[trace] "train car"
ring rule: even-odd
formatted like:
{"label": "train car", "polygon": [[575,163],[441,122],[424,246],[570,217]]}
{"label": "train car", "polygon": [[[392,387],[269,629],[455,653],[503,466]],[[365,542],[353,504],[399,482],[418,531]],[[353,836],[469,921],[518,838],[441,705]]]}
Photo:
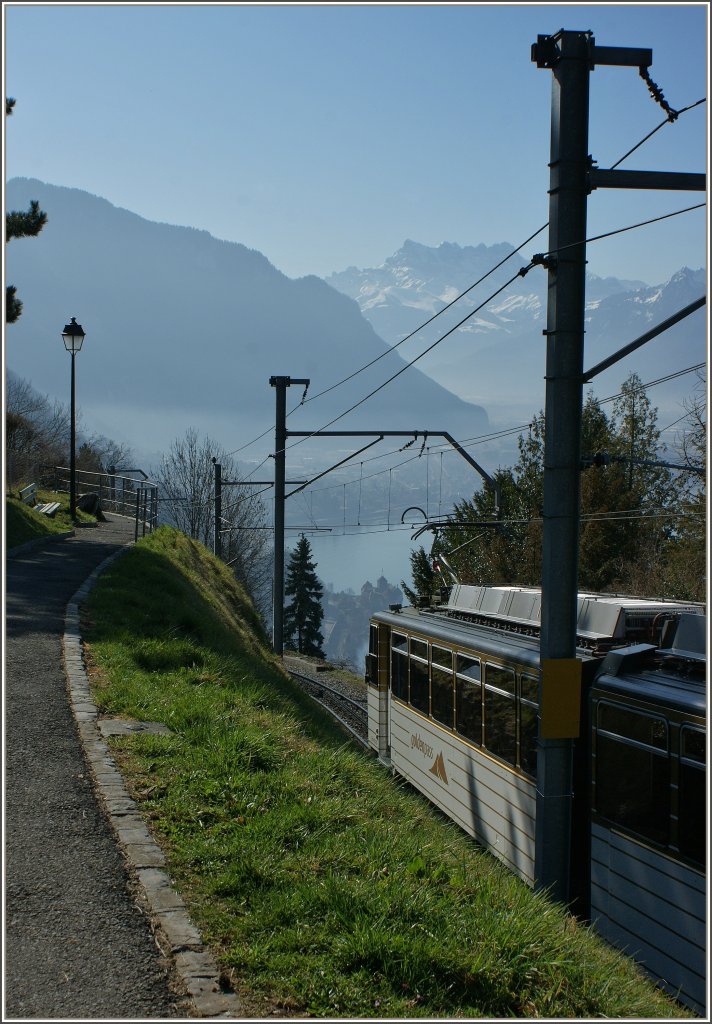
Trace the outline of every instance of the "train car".
{"label": "train car", "polygon": [[701,1015],[705,1014],[707,946],[706,897],[706,754],[705,616],[682,616],[671,648],[663,649],[640,645],[612,652],[604,660],[590,690],[590,893],[589,916],[598,931],[611,943],[631,955],[669,991]]}
{"label": "train car", "polygon": [[[579,597],[577,656],[582,665],[581,735],[574,748],[575,794],[571,843],[571,891],[577,913],[591,920],[608,940],[639,958],[649,972],[698,1012],[704,1001],[705,878],[704,874],[705,764],[704,618],[701,606],[584,594]],[[455,586],[445,604],[432,609],[392,608],[371,618],[366,677],[368,683],[369,745],[392,771],[402,776],[531,886],[535,879],[535,848],[540,592],[531,588]],[[661,832],[639,831],[664,777],[669,801],[667,842],[660,842]],[[694,619],[695,653],[671,640],[688,619]],[[649,921],[635,897],[638,885],[661,900],[649,909]],[[665,748],[646,745],[643,721]],[[670,907],[676,905],[677,929],[670,928]],[[641,774],[637,761],[648,763],[653,777]],[[616,785],[616,775],[629,781],[629,792]],[[625,775],[620,763],[633,765]]]}

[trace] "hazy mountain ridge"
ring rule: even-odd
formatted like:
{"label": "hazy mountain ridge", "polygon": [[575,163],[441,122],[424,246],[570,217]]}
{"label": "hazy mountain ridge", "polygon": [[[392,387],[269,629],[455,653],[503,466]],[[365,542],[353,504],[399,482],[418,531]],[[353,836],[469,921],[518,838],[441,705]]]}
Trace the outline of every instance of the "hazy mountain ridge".
{"label": "hazy mountain ridge", "polygon": [[[476,306],[528,264],[509,242],[492,245],[462,246],[447,241],[434,248],[407,239],[401,248],[379,267],[363,269],[351,267],[326,277],[328,283],[356,300],[364,313],[384,339],[394,344],[418,324],[406,326],[413,318],[411,311],[416,311],[422,317],[418,322],[439,311],[476,281],[488,274],[480,287],[462,300],[461,310]],[[487,304],[486,311],[471,330],[482,332],[493,329],[512,330],[507,325],[518,322],[522,315],[538,317],[546,314],[546,277],[542,272],[533,271],[519,282],[514,282],[507,291]],[[615,278],[587,275],[587,298],[589,302],[598,302],[616,293],[632,291],[646,287],[642,281],[621,281]],[[491,269],[505,260],[504,264],[492,273]]]}
{"label": "hazy mountain ridge", "polygon": [[[97,429],[109,434],[117,415],[124,421],[129,441],[139,427],[147,443],[165,445],[180,424],[209,432],[231,450],[274,422],[274,393],[268,382],[272,374],[311,378],[313,395],[379,356],[388,356],[353,380],[300,411],[292,423],[295,429],[316,430],[404,366],[363,317],[357,304],[315,276],[289,280],[263,254],[196,229],[152,222],[81,190],[49,185],[33,179],[12,179],[6,189],[7,209],[23,209],[36,198],[49,217],[39,237],[12,241],[7,250],[7,278],[25,304],[21,319],[7,330],[7,365],[42,391],[64,400],[70,368],[59,337],[63,326],[73,314],[84,327],[88,338],[78,361],[78,401],[88,416],[106,416]],[[339,421],[339,429],[444,429],[462,437],[488,428],[487,412],[460,400],[416,369],[410,369],[353,414]],[[290,409],[302,393],[290,395]]]}
{"label": "hazy mountain ridge", "polygon": [[[363,269],[352,267],[329,276],[326,281],[355,299],[380,335],[395,345],[508,256],[508,261],[431,325],[405,344],[402,351],[410,359],[419,345],[425,348],[483,302],[483,308],[418,363],[424,372],[462,397],[475,402],[487,394],[489,411],[515,405],[533,412],[543,403],[545,347],[542,331],[546,324],[547,274],[537,266],[489,301],[484,301],[527,264],[510,244],[465,246],[447,242],[433,248],[409,240],[379,267]],[[706,292],[706,271],[683,268],[668,281],[652,287],[641,281],[587,275],[586,302],[586,366],[590,367]],[[699,310],[621,364],[618,374],[636,370],[644,380],[706,360],[706,323],[704,310]]]}

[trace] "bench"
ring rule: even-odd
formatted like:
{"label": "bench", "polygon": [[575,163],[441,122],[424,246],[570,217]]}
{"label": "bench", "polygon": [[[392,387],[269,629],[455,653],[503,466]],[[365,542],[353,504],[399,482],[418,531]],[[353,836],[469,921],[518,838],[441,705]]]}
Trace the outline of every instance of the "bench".
{"label": "bench", "polygon": [[33,510],[52,517],[60,507],[60,502],[51,502],[45,503],[37,501],[37,488],[35,483],[33,483],[19,490],[18,494],[20,499],[23,503],[33,507]]}

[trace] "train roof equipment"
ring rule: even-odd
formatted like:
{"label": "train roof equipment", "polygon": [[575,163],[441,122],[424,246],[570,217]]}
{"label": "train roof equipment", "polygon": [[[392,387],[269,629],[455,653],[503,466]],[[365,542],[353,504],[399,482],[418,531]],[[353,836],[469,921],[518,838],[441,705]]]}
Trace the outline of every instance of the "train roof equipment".
{"label": "train roof equipment", "polygon": [[[583,592],[578,594],[577,637],[582,646],[600,650],[637,640],[659,640],[664,629],[682,616],[701,620],[686,628],[684,635],[694,637],[704,632],[704,606],[696,603],[613,595],[601,595]],[[452,587],[447,604],[441,607],[449,616],[498,628],[538,635],[540,630],[541,610],[541,588],[506,586],[476,586],[459,584]],[[699,650],[699,640],[694,640],[693,650]]]}

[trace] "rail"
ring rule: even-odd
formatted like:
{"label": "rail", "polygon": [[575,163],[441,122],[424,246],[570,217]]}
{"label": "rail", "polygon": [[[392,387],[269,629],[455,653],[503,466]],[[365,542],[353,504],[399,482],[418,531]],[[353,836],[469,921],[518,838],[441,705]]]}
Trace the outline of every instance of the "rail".
{"label": "rail", "polygon": [[[346,705],[349,710],[353,709],[361,715],[367,715],[366,704],[352,699],[337,690],[294,670],[288,669],[289,675],[298,680],[304,689],[308,692],[310,697],[322,707],[362,746],[368,748],[367,731],[367,725],[356,728],[335,711],[329,702],[321,699],[324,692],[329,693],[332,701],[340,701]],[[353,711],[351,721],[354,722]],[[316,690],[319,695],[311,691]]]}
{"label": "rail", "polygon": [[[76,470],[76,484],[78,492],[97,494],[101,510],[133,518],[135,522],[135,539],[155,529],[158,524],[158,485],[149,479],[142,470],[134,469],[120,472]],[[68,467],[53,467],[53,487],[58,492],[69,491],[70,471]],[[129,473],[137,476],[124,475]]]}

